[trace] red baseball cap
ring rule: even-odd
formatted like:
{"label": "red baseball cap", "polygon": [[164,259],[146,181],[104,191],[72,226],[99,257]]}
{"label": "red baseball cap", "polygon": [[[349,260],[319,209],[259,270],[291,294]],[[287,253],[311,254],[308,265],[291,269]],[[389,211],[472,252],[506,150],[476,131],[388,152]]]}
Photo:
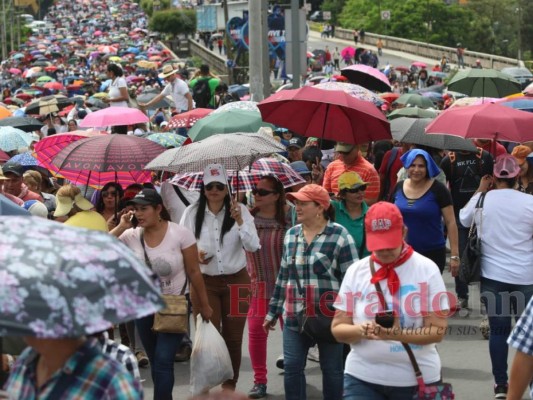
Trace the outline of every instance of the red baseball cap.
{"label": "red baseball cap", "polygon": [[308,184],[295,193],[289,193],[285,196],[291,201],[297,200],[305,202],[313,201],[323,206],[324,210],[327,210],[330,206],[330,198],[328,193],[322,186],[314,184]]}
{"label": "red baseball cap", "polygon": [[403,244],[403,218],[401,213],[397,206],[391,203],[382,201],[375,204],[370,207],[365,217],[366,242],[366,246],[369,251],[398,248]]}

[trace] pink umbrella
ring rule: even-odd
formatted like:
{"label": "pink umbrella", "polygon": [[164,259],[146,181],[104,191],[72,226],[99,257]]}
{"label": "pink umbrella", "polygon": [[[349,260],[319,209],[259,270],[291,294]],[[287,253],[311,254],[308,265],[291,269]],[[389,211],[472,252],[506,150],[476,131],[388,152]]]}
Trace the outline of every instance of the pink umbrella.
{"label": "pink umbrella", "polygon": [[93,35],[96,36],[100,36],[102,35],[102,31],[98,30],[96,31],[95,31]]}
{"label": "pink umbrella", "polygon": [[11,68],[7,71],[10,73],[16,75],[21,74],[22,71],[20,69],[16,68]]}
{"label": "pink umbrella", "polygon": [[347,58],[348,55],[351,59],[352,58],[355,56],[356,49],[350,46],[347,47],[341,50],[341,55],[343,59]]}
{"label": "pink umbrella", "polygon": [[89,114],[80,122],[79,126],[83,128],[94,127],[122,126],[148,122],[149,118],[138,109],[125,107],[110,107],[93,112]]}
{"label": "pink umbrella", "polygon": [[103,45],[98,47],[98,51],[101,53],[111,54],[112,53],[117,53],[118,49],[116,47],[108,45]]}
{"label": "pink umbrella", "polygon": [[417,62],[413,62],[412,65],[419,68],[426,68],[427,66],[427,64],[419,61],[415,61]]}
{"label": "pink umbrella", "polygon": [[377,69],[363,64],[358,64],[346,67],[341,70],[341,74],[347,78],[352,83],[357,84],[371,90],[382,92],[388,92],[392,89],[390,83],[387,77]]}

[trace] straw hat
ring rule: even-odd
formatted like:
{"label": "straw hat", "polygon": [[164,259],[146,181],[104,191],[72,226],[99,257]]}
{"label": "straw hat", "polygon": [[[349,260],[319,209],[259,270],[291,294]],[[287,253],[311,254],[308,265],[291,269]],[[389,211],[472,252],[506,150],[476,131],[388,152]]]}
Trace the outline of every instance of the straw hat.
{"label": "straw hat", "polygon": [[168,64],[163,67],[162,71],[159,75],[158,74],[159,78],[164,79],[171,75],[172,75],[178,72],[180,70],[174,68],[172,65]]}

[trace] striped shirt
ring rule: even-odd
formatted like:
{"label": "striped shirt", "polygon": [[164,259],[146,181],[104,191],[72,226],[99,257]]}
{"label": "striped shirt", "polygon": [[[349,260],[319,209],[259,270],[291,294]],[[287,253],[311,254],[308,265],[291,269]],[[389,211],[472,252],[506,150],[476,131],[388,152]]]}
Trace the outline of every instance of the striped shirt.
{"label": "striped shirt", "polygon": [[137,400],[143,398],[143,393],[139,382],[116,361],[103,354],[96,338],[90,338],[69,358],[61,369],[56,371],[47,382],[37,388],[36,370],[39,355],[33,348],[28,347],[17,360],[5,386],[5,390],[15,399],[64,400]]}
{"label": "striped shirt", "polygon": [[298,324],[295,314],[301,311],[303,303],[297,287],[294,267],[297,271],[302,288],[305,292],[307,308],[335,300],[345,273],[349,266],[358,260],[357,252],[353,238],[344,227],[333,222],[328,222],[323,231],[314,238],[310,244],[307,243],[303,233],[302,225],[297,225],[289,230],[285,236],[283,256],[273,295],[269,305],[269,310],[266,320],[272,320],[283,314],[285,326],[296,331]]}
{"label": "striped shirt", "polygon": [[364,182],[369,183],[365,192],[365,200],[375,201],[379,196],[380,190],[380,182],[379,175],[372,164],[365,159],[362,155],[359,155],[356,160],[352,165],[347,165],[341,160],[336,160],[329,164],[324,174],[323,186],[328,192],[337,194],[339,193],[338,182],[339,176],[345,172],[352,171],[358,173]]}

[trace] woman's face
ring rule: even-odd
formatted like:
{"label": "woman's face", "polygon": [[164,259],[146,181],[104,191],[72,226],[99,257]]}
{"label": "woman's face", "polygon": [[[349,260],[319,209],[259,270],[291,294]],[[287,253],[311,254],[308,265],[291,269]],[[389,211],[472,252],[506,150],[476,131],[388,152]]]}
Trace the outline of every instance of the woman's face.
{"label": "woman's face", "polygon": [[77,125],[75,121],[69,121],[68,124],[68,132],[77,130]]}
{"label": "woman's face", "polygon": [[353,205],[360,205],[363,203],[366,189],[366,186],[362,186],[355,189],[346,189],[342,191],[341,192],[346,203],[346,204]]}
{"label": "woman's face", "polygon": [[255,203],[258,208],[275,205],[279,198],[280,194],[275,191],[275,185],[271,181],[266,179],[263,179],[258,182],[255,189],[252,192],[254,196]]}
{"label": "woman's face", "polygon": [[227,185],[225,185],[219,182],[212,182],[204,186],[205,194],[208,202],[222,202],[228,193],[228,189]]}
{"label": "woman's face", "polygon": [[117,204],[120,199],[116,198],[119,196],[119,192],[117,191],[116,187],[112,186],[110,186],[103,191],[102,192],[101,194],[105,209],[113,209],[115,208],[115,204]]}
{"label": "woman's face", "polygon": [[399,246],[401,247],[390,249],[386,249],[374,251],[373,253],[376,257],[381,263],[386,264],[394,262],[400,255],[402,250],[402,246]]}
{"label": "woman's face", "polygon": [[411,180],[417,182],[423,181],[423,180],[427,179],[428,174],[427,171],[426,162],[423,156],[417,156],[408,169],[408,175]]}
{"label": "woman's face", "polygon": [[138,221],[138,226],[141,227],[146,228],[155,226],[159,221],[160,216],[161,208],[160,206],[146,205],[135,205],[134,208],[135,215]]}
{"label": "woman's face", "polygon": [[317,215],[323,215],[323,207],[318,205],[312,201],[305,201],[295,200],[295,207],[297,218],[297,222],[305,224],[317,219]]}

